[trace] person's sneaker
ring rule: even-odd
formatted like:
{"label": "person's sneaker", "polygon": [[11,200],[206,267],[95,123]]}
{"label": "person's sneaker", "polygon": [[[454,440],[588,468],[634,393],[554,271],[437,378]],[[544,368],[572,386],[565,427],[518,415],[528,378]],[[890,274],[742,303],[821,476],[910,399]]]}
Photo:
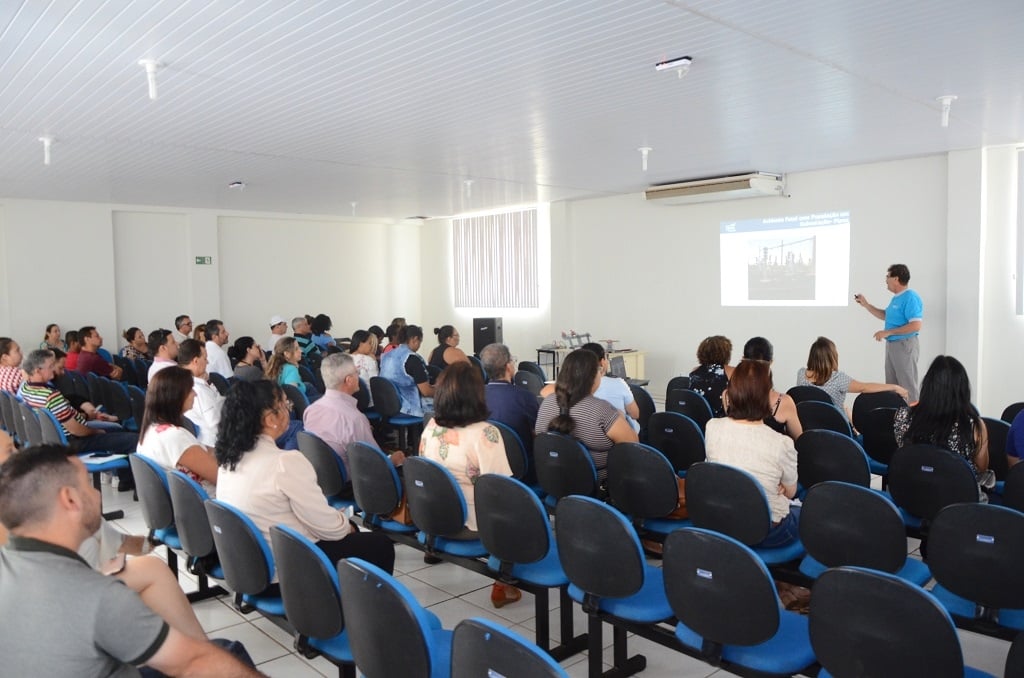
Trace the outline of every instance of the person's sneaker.
{"label": "person's sneaker", "polygon": [[129,492],[134,491],[135,487],[133,480],[127,479],[117,481],[116,490],[119,492]]}

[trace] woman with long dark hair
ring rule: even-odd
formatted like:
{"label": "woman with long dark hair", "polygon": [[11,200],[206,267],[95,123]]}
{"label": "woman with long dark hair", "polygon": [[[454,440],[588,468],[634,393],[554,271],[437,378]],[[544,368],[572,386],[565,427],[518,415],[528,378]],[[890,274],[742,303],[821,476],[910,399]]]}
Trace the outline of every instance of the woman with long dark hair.
{"label": "woman with long dark hair", "polygon": [[216,485],[218,476],[217,461],[208,449],[202,445],[186,426],[184,414],[192,407],[195,397],[193,389],[194,380],[192,373],[182,367],[170,366],[156,373],[148,385],[145,402],[145,410],[140,426],[138,453],[155,461],[167,470],[182,470],[211,489]]}
{"label": "woman with long dark hair", "polygon": [[257,381],[265,378],[267,366],[263,350],[252,336],[243,336],[236,339],[233,345],[228,350],[228,355],[236,363],[233,373],[236,378],[243,381]]}
{"label": "woman with long dark hair", "polygon": [[785,546],[798,538],[799,508],[789,505],[797,490],[797,457],[794,443],[790,438],[775,431],[763,422],[770,413],[772,383],[768,363],[757,360],[742,360],[734,370],[724,397],[727,417],[711,419],[707,424],[705,443],[708,461],[729,465],[750,473],[762,487],[769,503],[772,525],[767,537],[760,545],[766,548]]}
{"label": "woman with long dark hair", "polygon": [[629,425],[624,414],[609,403],[593,396],[600,383],[599,362],[596,355],[590,351],[576,350],[568,354],[560,367],[554,393],[546,397],[539,408],[535,430],[537,434],[552,431],[571,436],[579,441],[588,449],[598,472],[598,478],[601,483],[607,478],[607,459],[609,450],[618,442],[638,442],[638,435]]}
{"label": "woman with long dark hair", "polygon": [[899,446],[921,443],[936,445],[949,450],[965,459],[983,486],[995,480],[988,471],[989,460],[986,426],[971,403],[970,382],[964,366],[952,356],[939,355],[934,359],[922,381],[919,401],[915,406],[897,409],[894,421],[894,432]]}
{"label": "woman with long dark hair", "polygon": [[242,511],[252,519],[269,543],[269,528],[282,523],[314,541],[333,563],[348,557],[360,557],[391,573],[394,566],[394,546],[387,537],[378,533],[361,532],[340,512],[329,505],[318,484],[313,466],[300,451],[280,450],[273,441],[288,430],[290,407],[280,386],[268,380],[254,382],[239,381],[227,394],[216,447],[216,457],[220,468],[218,480],[218,498]]}
{"label": "woman with long dark hair", "polygon": [[439,344],[431,353],[428,364],[443,370],[450,365],[459,362],[469,362],[468,356],[458,346],[460,339],[458,331],[451,325],[445,325],[433,330],[438,339]]}

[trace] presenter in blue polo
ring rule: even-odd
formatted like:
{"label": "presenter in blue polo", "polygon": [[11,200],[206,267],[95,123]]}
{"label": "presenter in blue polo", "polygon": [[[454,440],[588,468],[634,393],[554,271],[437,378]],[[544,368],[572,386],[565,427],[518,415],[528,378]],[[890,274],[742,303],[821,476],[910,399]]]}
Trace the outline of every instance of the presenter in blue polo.
{"label": "presenter in blue polo", "polygon": [[886,341],[885,366],[885,383],[897,384],[907,389],[909,394],[908,401],[912,403],[918,400],[918,372],[919,344],[918,335],[922,326],[923,304],[920,296],[908,287],[910,276],[909,268],[903,264],[894,264],[888,268],[886,279],[887,290],[894,295],[886,308],[881,309],[870,304],[862,294],[855,294],[854,300],[877,318],[885,321],[884,329],[874,333],[875,341]]}

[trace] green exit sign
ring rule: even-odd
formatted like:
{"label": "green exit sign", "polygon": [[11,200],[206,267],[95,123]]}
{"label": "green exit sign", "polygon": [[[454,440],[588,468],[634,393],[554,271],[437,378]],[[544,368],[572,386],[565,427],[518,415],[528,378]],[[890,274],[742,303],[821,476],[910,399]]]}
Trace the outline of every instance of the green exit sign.
{"label": "green exit sign", "polygon": [[212,265],[212,257],[208,256],[195,256],[195,265]]}

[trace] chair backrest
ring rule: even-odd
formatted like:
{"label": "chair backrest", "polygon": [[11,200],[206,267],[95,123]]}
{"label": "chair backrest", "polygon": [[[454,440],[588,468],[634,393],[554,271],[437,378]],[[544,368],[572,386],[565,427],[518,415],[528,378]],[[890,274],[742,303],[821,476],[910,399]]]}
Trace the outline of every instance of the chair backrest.
{"label": "chair backrest", "polygon": [[529,469],[529,461],[525,447],[518,434],[510,427],[503,423],[493,420],[488,420],[489,423],[499,430],[513,477],[519,479],[525,477]]}
{"label": "chair backrest", "polygon": [[[133,412],[131,400],[126,385],[118,381],[104,378],[102,380],[105,397],[104,405],[106,410],[111,414],[117,417],[120,422],[126,422],[133,419]],[[136,427],[141,421],[141,419],[135,421]]]}
{"label": "chair backrest", "polygon": [[834,404],[831,396],[823,389],[817,386],[811,385],[793,386],[786,393],[793,399],[796,404],[806,401],[814,401]]}
{"label": "chair backrest", "polygon": [[504,563],[527,564],[539,561],[547,555],[554,543],[554,539],[546,511],[533,491],[516,479],[494,474],[486,474],[479,477],[474,486],[477,527],[480,539],[485,549],[493,556]]}
{"label": "chair backrest", "polygon": [[379,449],[363,442],[356,442],[349,445],[347,453],[352,482],[354,498],[359,507],[368,515],[386,515],[392,512],[398,505],[403,493],[402,486],[396,471],[386,455]]}
{"label": "chair backrest", "polygon": [[311,384],[318,389],[321,393],[326,390],[320,374],[319,370],[315,371],[306,365],[300,363],[298,366],[300,377],[303,381]]}
{"label": "chair backrest", "polygon": [[557,500],[572,494],[578,494],[587,496],[595,494],[597,490],[597,472],[590,454],[580,442],[568,436],[555,433],[542,433],[534,439],[534,460],[539,484],[545,493]]}
{"label": "chair backrest", "polygon": [[346,480],[343,462],[330,446],[317,436],[306,431],[302,431],[297,434],[297,442],[299,450],[312,464],[316,472],[317,482],[326,497],[332,497],[338,494],[343,490]]}
{"label": "chair backrest", "polygon": [[880,408],[889,408],[898,409],[907,405],[907,403],[899,394],[892,391],[883,391],[872,393],[861,393],[855,398],[852,408],[852,421],[854,426],[859,430],[861,429],[863,416],[869,411]]}
{"label": "chair backrest", "polygon": [[9,392],[0,390],[0,423],[5,431],[13,436],[17,434],[17,430],[16,421],[14,415],[14,407],[12,403],[12,398]]}
{"label": "chair backrest", "polygon": [[887,497],[868,488],[843,482],[827,481],[815,485],[809,490],[802,503],[799,528],[800,538],[809,555],[827,568],[847,565],[864,567],[894,573],[902,568],[906,559],[907,544],[905,527],[898,509]]}
{"label": "chair backrest", "polygon": [[870,458],[882,464],[888,465],[898,447],[894,431],[894,421],[897,408],[876,408],[862,414],[858,429],[863,437],[863,448]]}
{"label": "chair backrest", "polygon": [[221,396],[226,396],[230,388],[230,384],[225,376],[215,372],[210,372],[208,375],[210,383],[215,387]]}
{"label": "chair backrest", "polygon": [[250,595],[260,594],[270,585],[274,575],[274,563],[270,548],[262,534],[250,518],[236,508],[218,500],[208,499],[205,503],[209,524],[228,588],[235,592]]}
{"label": "chair backrest", "polygon": [[1010,468],[1004,485],[1003,496],[1003,505],[1018,511],[1024,513],[1024,464],[1019,463]]}
{"label": "chair backrest", "polygon": [[942,508],[951,504],[977,502],[979,489],[974,475],[966,461],[949,451],[933,445],[917,444],[901,448],[894,454],[889,466],[889,490],[894,502],[914,516],[930,522]]}
{"label": "chair backrest", "polygon": [[659,412],[651,416],[647,429],[647,443],[664,454],[676,472],[686,471],[692,464],[706,460],[705,440],[699,425],[687,416],[676,412]]}
{"label": "chair backrest", "polygon": [[850,437],[833,431],[818,429],[813,429],[805,432],[796,441],[799,482],[805,489],[809,489],[818,483],[832,480],[855,484],[864,487],[870,487],[871,477],[869,464],[866,454],[857,442]]}
{"label": "chair backrest", "polygon": [[533,372],[520,370],[516,372],[513,378],[513,383],[528,390],[534,395],[539,396],[540,393],[544,386],[544,380]]}
{"label": "chair backrest", "polygon": [[950,505],[940,511],[934,520],[929,533],[928,564],[936,581],[951,592],[984,607],[1014,609],[1024,608],[1024,580],[1019,573],[1020,565],[1024,560],[1024,514],[1001,506],[975,503]]}
{"label": "chair backrest", "polygon": [[678,501],[677,475],[666,457],[655,448],[638,443],[618,443],[610,450],[608,458],[608,487],[610,502],[632,520],[665,517],[676,508]]}
{"label": "chair backrest", "polygon": [[450,471],[437,462],[421,457],[410,457],[403,463],[403,473],[411,518],[416,526],[428,536],[448,537],[457,535],[464,530],[468,511],[466,502],[461,490]]}
{"label": "chair backrest", "polygon": [[305,410],[309,405],[309,401],[305,394],[293,384],[283,384],[282,387],[286,397],[292,404],[293,408],[291,418],[301,421]]}
{"label": "chair backrest", "polygon": [[853,435],[850,425],[844,413],[831,402],[826,403],[814,400],[806,400],[797,403],[797,413],[803,431],[818,430],[823,429],[837,432],[849,437]]}
{"label": "chair backrest", "polygon": [[989,469],[992,470],[997,480],[1005,480],[1009,467],[1006,451],[1006,447],[1010,426],[1004,420],[987,417],[981,417],[986,426],[988,443]]}
{"label": "chair backrest", "polygon": [[640,427],[640,433],[641,441],[644,441],[648,431],[650,418],[656,411],[656,407],[652,397],[646,389],[640,386],[630,385],[629,388],[639,410],[637,422]]}
{"label": "chair backrest", "polygon": [[[432,625],[426,612],[407,588],[378,567],[355,557],[339,561],[337,568],[341,589],[342,606],[346,613],[347,632],[352,653],[356,664],[362,674],[368,676],[431,676],[436,651],[428,640]],[[398,639],[398,646],[386,639]]]}
{"label": "chair backrest", "polygon": [[24,408],[26,404],[19,400],[15,400],[12,407],[13,411],[13,415],[14,431],[18,439],[23,447],[32,444],[26,429],[26,425]]}
{"label": "chair backrest", "polygon": [[591,497],[569,496],[559,501],[556,511],[556,541],[562,566],[569,580],[586,594],[598,598],[624,598],[632,595],[642,588],[645,576],[645,560],[635,531],[625,516],[612,507]]}
{"label": "chair backrest", "polygon": [[202,558],[215,552],[213,537],[204,504],[209,497],[203,488],[194,480],[180,471],[173,471],[167,475],[168,486],[172,507],[175,526],[183,549],[189,556]]}
{"label": "chair backrest", "polygon": [[322,550],[307,538],[289,527],[279,525],[270,527],[271,546],[286,616],[289,622],[300,635],[316,639],[329,639],[341,633],[345,628],[338,577],[335,567]]}
{"label": "chair backrest", "polygon": [[1015,418],[1024,408],[1024,401],[1010,404],[1005,408],[1000,417],[1004,421],[1011,424]]}
{"label": "chair backrest", "polygon": [[462,621],[455,627],[452,642],[452,676],[526,676],[546,678],[567,678],[568,674],[550,655],[542,651],[532,642],[496,623],[480,618],[470,618]]}
{"label": "chair backrest", "polygon": [[896,676],[911,678],[964,678],[964,665],[959,640],[950,617],[933,596],[921,588],[886,573],[851,567],[842,567],[825,571],[815,583],[810,605],[809,632],[814,653],[819,662],[831,675]]}
{"label": "chair backrest", "polygon": [[540,378],[542,382],[547,380],[546,374],[537,362],[530,361],[520,361],[517,366],[517,371],[525,371],[533,373]]}
{"label": "chair backrest", "polygon": [[86,400],[90,400],[91,396],[89,384],[85,376],[76,371],[70,370],[65,372],[74,386],[74,392],[80,397]]}
{"label": "chair backrest", "polygon": [[140,454],[133,454],[128,456],[136,486],[136,491],[141,505],[143,517],[148,528],[152,531],[164,529],[174,525],[174,515],[166,477],[166,471],[154,461]]}
{"label": "chair backrest", "polygon": [[17,401],[22,427],[19,437],[28,445],[38,445],[43,442],[41,424],[36,409],[26,403],[21,401]]}
{"label": "chair backrest", "polygon": [[745,646],[757,645],[770,639],[776,634],[780,621],[780,604],[774,583],[762,561],[750,549],[733,538],[704,529],[686,528],[669,534],[664,543],[663,564],[665,589],[670,606],[678,619],[708,642]]}
{"label": "chair backrest", "polygon": [[364,379],[360,378],[359,381],[360,389],[354,394],[353,394],[357,402],[357,409],[364,413],[370,411],[372,407],[371,402],[371,394],[369,385]]}
{"label": "chair backrest", "polygon": [[88,390],[90,402],[99,405],[104,404],[104,394],[102,384],[98,375],[94,373],[90,372],[84,375]]}
{"label": "chair backrest", "polygon": [[131,404],[132,417],[137,425],[141,426],[142,419],[145,411],[145,392],[142,388],[132,385],[128,385],[127,391]]}
{"label": "chair backrest", "polygon": [[668,383],[666,389],[666,394],[665,398],[667,403],[670,394],[672,390],[690,390],[690,377],[685,375],[683,376],[676,376],[671,378]]}
{"label": "chair backrest", "polygon": [[385,378],[380,376],[370,378],[370,388],[375,409],[384,419],[397,415],[401,409],[401,400],[396,387],[392,382]]}
{"label": "chair backrest", "polygon": [[728,535],[747,545],[759,544],[766,537],[771,525],[771,516],[766,496],[762,488],[750,474],[737,468],[718,463],[703,462],[692,465],[687,474],[686,494],[689,516],[695,526]]}
{"label": "chair backrest", "polygon": [[134,362],[136,367],[137,383],[141,388],[146,389],[148,386],[148,371],[151,363],[141,358],[137,358]]}
{"label": "chair backrest", "polygon": [[689,389],[672,389],[668,394],[666,401],[665,410],[671,412],[677,412],[687,416],[697,423],[703,434],[707,422],[714,416],[710,406],[703,396]]}
{"label": "chair backrest", "polygon": [[483,379],[485,384],[489,381],[486,371],[483,367],[482,362],[476,355],[469,354],[467,356],[470,362],[478,368]]}
{"label": "chair backrest", "polygon": [[115,357],[116,364],[122,368],[123,372],[123,380],[126,385],[139,385],[138,373],[134,361],[123,358],[119,359]]}
{"label": "chair backrest", "polygon": [[62,427],[52,412],[44,408],[39,408],[37,412],[38,420],[40,424],[42,440],[44,444],[62,445],[67,447],[68,443],[67,438]]}

